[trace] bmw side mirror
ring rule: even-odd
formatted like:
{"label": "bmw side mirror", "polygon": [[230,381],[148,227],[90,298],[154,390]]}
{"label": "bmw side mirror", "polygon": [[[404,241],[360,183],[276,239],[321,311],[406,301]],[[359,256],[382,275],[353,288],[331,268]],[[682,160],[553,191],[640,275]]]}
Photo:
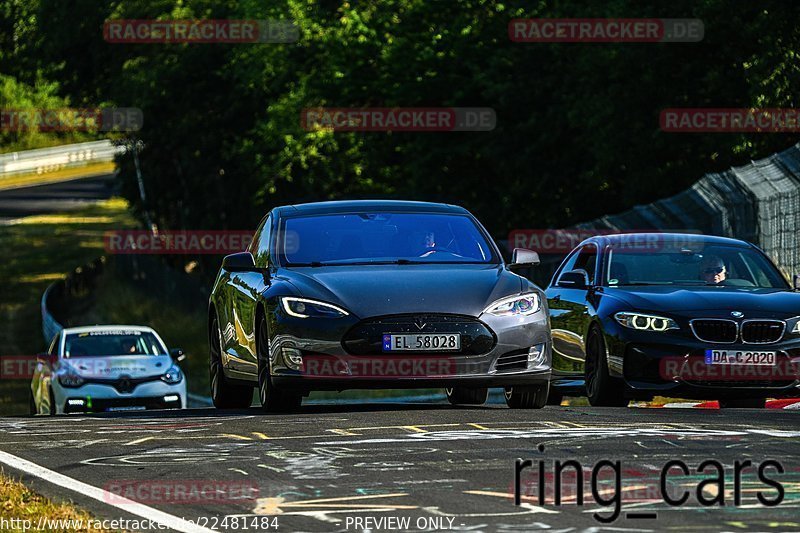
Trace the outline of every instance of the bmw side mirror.
{"label": "bmw side mirror", "polygon": [[795,274],[793,277],[793,287],[795,291],[800,291],[800,274]]}
{"label": "bmw side mirror", "polygon": [[508,268],[520,268],[538,266],[540,263],[540,259],[538,253],[531,250],[520,248],[515,248],[512,253],[512,261]]}
{"label": "bmw side mirror", "polygon": [[170,349],[169,353],[172,359],[177,363],[184,361],[187,357],[183,350],[179,348]]}
{"label": "bmw side mirror", "polygon": [[239,253],[231,254],[224,257],[222,264],[222,267],[229,272],[253,272],[257,270],[255,264],[253,256],[250,252],[241,252]]}
{"label": "bmw side mirror", "polygon": [[579,289],[584,290],[588,288],[589,284],[588,275],[586,271],[579,269],[577,270],[569,271],[562,274],[558,279],[557,286],[564,288]]}

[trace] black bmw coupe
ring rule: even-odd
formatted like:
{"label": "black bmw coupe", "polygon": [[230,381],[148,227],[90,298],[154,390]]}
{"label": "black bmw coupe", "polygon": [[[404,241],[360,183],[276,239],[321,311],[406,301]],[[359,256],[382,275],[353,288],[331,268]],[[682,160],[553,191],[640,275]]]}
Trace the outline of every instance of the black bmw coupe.
{"label": "black bmw coupe", "polygon": [[496,246],[482,225],[467,210],[452,205],[394,201],[347,201],[276,207],[263,219],[248,250],[225,257],[210,298],[209,319],[211,397],[216,407],[242,407],[250,405],[255,387],[265,410],[295,409],[311,390],[444,387],[451,404],[481,404],[487,399],[487,387],[503,387],[510,407],[539,408],[545,405],[548,394],[551,359],[551,340],[545,294],[531,282],[510,271],[515,267],[529,267],[539,262],[536,252],[515,249],[512,265],[505,265]]}
{"label": "black bmw coupe", "polygon": [[582,242],[561,264],[546,291],[552,320],[554,349],[552,398],[571,393],[586,394],[593,406],[626,405],[629,399],[649,399],[657,395],[719,400],[722,407],[764,407],[765,398],[800,394],[797,365],[800,360],[800,296],[766,255],[756,246],[739,240],[701,235],[667,234],[625,234],[593,237]]}

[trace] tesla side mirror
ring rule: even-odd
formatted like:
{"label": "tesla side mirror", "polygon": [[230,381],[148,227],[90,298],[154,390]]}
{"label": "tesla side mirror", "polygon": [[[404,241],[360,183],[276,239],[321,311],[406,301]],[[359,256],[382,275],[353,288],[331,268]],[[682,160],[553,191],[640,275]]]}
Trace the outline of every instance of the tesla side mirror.
{"label": "tesla side mirror", "polygon": [[255,264],[253,256],[250,252],[241,252],[225,256],[222,263],[222,267],[229,272],[252,272],[257,270]]}
{"label": "tesla side mirror", "polygon": [[520,268],[538,266],[540,263],[540,259],[538,253],[534,251],[522,248],[515,248],[512,253],[512,261],[508,268]]}
{"label": "tesla side mirror", "polygon": [[185,360],[187,356],[186,355],[181,348],[174,348],[170,349],[169,353],[172,359],[176,362],[181,362]]}
{"label": "tesla side mirror", "polygon": [[588,274],[583,270],[578,269],[578,270],[569,271],[562,274],[558,279],[557,286],[564,288],[579,289],[587,289],[589,285]]}

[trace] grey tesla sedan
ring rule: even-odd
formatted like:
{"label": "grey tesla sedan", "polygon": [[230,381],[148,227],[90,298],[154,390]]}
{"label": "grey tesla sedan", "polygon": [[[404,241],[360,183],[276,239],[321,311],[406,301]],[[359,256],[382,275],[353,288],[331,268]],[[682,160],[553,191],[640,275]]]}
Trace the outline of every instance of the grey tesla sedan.
{"label": "grey tesla sedan", "polygon": [[505,264],[495,243],[477,219],[463,208],[451,205],[418,202],[373,200],[317,203],[276,207],[263,218],[248,250],[225,257],[213,288],[209,306],[210,378],[213,403],[219,408],[249,407],[255,387],[265,411],[296,409],[311,390],[444,387],[451,404],[484,404],[488,387],[503,387],[510,408],[542,408],[547,400],[551,367],[551,340],[546,299],[541,289],[511,269],[538,264],[538,255],[530,250],[514,249],[512,264]]}

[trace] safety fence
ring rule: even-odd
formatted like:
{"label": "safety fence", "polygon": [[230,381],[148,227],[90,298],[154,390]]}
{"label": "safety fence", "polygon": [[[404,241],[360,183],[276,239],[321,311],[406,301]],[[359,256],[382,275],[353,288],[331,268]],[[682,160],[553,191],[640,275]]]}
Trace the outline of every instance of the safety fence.
{"label": "safety fence", "polygon": [[124,153],[126,149],[124,146],[116,146],[109,140],[87,142],[4,154],[0,154],[0,184],[6,179],[22,175],[33,174],[42,175],[66,169],[80,168],[102,163],[112,163],[116,155]]}
{"label": "safety fence", "polygon": [[611,230],[627,230],[658,229],[683,230],[746,240],[761,247],[778,265],[788,277],[800,272],[800,163],[800,143],[784,151],[739,167],[731,168],[723,172],[706,174],[688,189],[673,196],[614,215],[606,216],[578,225],[578,229]]}

